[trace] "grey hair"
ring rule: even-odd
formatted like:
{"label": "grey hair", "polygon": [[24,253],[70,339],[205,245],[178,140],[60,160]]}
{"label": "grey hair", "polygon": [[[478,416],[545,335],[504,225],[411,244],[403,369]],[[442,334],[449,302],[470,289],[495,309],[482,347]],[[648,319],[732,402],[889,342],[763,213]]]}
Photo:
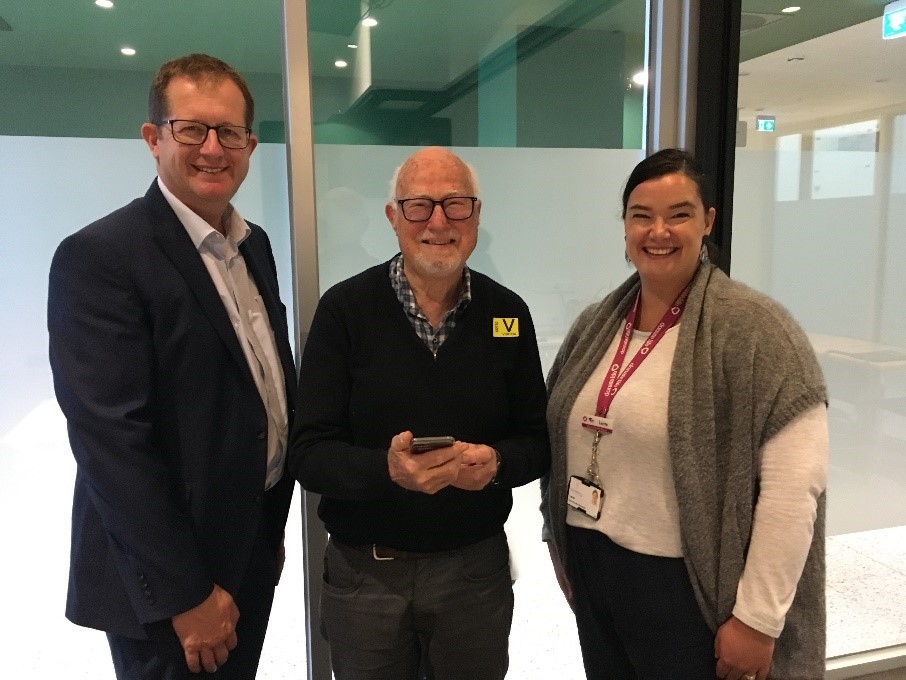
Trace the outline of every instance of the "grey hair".
{"label": "grey hair", "polygon": [[[395,210],[398,197],[396,193],[397,184],[400,172],[408,160],[408,159],[396,168],[389,182],[389,192],[388,203],[392,205]],[[477,172],[473,166],[460,158],[459,160],[465,165],[475,196],[480,197],[480,189]]]}

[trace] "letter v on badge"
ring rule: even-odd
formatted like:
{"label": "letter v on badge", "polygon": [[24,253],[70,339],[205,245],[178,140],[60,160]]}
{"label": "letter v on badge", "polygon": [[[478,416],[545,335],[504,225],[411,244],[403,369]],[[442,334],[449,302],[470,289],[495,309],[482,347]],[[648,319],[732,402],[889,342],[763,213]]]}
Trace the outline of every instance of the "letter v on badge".
{"label": "letter v on badge", "polygon": [[493,320],[493,337],[519,337],[519,327],[518,318],[501,318],[495,317]]}

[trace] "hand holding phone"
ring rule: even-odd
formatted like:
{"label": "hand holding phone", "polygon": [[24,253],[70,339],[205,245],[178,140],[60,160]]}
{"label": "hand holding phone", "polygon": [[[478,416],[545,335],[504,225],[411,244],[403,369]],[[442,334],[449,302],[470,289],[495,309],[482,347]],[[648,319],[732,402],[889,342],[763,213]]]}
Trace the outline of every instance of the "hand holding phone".
{"label": "hand holding phone", "polygon": [[388,473],[392,481],[405,489],[430,494],[434,494],[455,482],[460,472],[462,454],[467,445],[463,442],[456,442],[454,437],[437,437],[413,438],[411,431],[404,431],[394,436],[391,440],[387,456]]}

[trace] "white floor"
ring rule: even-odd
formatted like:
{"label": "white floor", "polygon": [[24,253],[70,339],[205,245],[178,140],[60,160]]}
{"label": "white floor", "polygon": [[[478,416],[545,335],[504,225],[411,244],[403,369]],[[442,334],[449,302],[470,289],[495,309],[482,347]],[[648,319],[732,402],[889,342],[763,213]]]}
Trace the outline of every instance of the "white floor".
{"label": "white floor", "polygon": [[[113,677],[104,634],[75,627],[63,618],[69,543],[69,512],[74,465],[66,443],[62,419],[53,401],[42,403],[0,439],[0,544],[4,547],[0,584],[0,609],[5,615],[3,676],[17,680],[55,678],[100,680]],[[828,540],[828,656],[832,658],[867,649],[906,643],[906,526],[834,536]],[[517,490],[515,510],[508,528],[516,566],[516,607],[511,643],[511,678],[530,680],[581,680],[583,676],[573,621],[554,578],[545,546],[541,542],[537,484]],[[305,678],[301,534],[297,499],[287,532],[288,563],[278,593],[258,677],[267,680]],[[900,498],[878,495],[874,503],[900,502]]]}
{"label": "white floor", "polygon": [[891,528],[832,536],[827,541],[828,658],[832,658],[906,643],[906,527]]}

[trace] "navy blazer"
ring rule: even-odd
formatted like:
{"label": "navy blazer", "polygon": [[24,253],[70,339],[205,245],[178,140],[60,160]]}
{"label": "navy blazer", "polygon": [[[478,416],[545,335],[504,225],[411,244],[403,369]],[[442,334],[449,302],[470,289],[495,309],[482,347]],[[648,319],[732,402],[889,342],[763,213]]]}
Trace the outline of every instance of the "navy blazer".
{"label": "navy blazer", "polygon": [[[275,551],[279,548],[294,484],[288,474],[265,495],[267,416],[243,352],[223,304],[195,246],[155,181],[146,195],[66,238],[56,250],[50,270],[48,312],[51,363],[57,399],[67,420],[70,443],[77,465],[73,505],[71,558],[66,616],[75,623],[130,637],[146,638],[144,624],[170,618],[203,602],[216,583],[235,596],[243,579],[261,519]],[[251,233],[240,248],[267,310],[282,364],[291,419],[296,382],[284,307],[279,298],[275,264],[267,235],[252,223]]]}

